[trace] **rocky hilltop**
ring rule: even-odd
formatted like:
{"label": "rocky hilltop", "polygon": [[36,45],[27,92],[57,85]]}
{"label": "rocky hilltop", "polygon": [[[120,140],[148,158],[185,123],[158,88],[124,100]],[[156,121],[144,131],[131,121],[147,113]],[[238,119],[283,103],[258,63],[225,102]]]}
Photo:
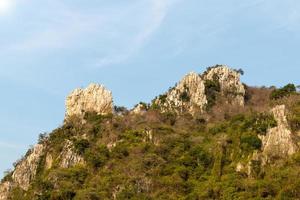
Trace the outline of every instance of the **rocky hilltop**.
{"label": "rocky hilltop", "polygon": [[24,157],[15,163],[15,168],[5,176],[0,185],[0,200],[15,199],[29,200],[40,199],[74,199],[78,200],[89,199],[257,199],[297,199],[300,195],[299,179],[300,169],[299,137],[300,127],[300,96],[292,83],[282,88],[258,88],[247,86],[240,81],[241,70],[234,70],[222,64],[209,68],[202,74],[191,72],[165,93],[157,97],[150,103],[140,103],[130,112],[123,108],[114,108],[112,93],[102,85],[92,84],[85,89],[76,89],[66,98],[66,111],[64,124],[49,134],[40,135],[38,144],[29,150]]}
{"label": "rocky hilltop", "polygon": [[73,117],[71,116],[76,116],[83,117],[86,112],[95,112],[98,114],[105,114],[112,113],[113,111],[113,100],[111,91],[107,90],[103,85],[94,84],[90,84],[86,89],[76,89],[67,97],[66,102],[66,118]]}
{"label": "rocky hilltop", "polygon": [[172,88],[166,93],[160,96],[153,101],[159,106],[163,112],[174,111],[178,113],[186,112],[187,111],[193,114],[201,112],[203,113],[207,108],[213,106],[211,105],[215,103],[217,96],[223,97],[227,100],[224,103],[230,104],[238,106],[244,106],[245,89],[243,85],[240,80],[240,73],[236,70],[231,69],[224,65],[216,65],[218,66],[211,67],[205,72],[201,75],[193,72],[186,75],[176,86]]}

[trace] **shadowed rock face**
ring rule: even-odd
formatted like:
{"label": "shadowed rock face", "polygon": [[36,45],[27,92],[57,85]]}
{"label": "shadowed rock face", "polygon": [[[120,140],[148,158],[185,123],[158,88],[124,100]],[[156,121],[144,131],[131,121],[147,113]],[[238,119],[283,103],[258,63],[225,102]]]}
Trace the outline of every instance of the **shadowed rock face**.
{"label": "shadowed rock face", "polygon": [[226,97],[231,101],[230,103],[234,105],[244,106],[244,102],[245,90],[244,85],[241,83],[240,78],[240,74],[236,71],[231,69],[224,65],[212,68],[205,72],[204,77],[205,80],[215,80],[219,82],[222,95]]}
{"label": "shadowed rock face", "polygon": [[66,102],[66,119],[74,115],[83,118],[85,113],[88,112],[95,112],[98,114],[108,114],[113,112],[113,102],[112,93],[108,90],[102,85],[95,84],[91,84],[85,89],[77,89],[75,90],[67,97]]}
{"label": "shadowed rock face", "polygon": [[290,127],[287,121],[286,114],[286,110],[285,105],[281,105],[274,108],[273,108],[271,112],[272,112],[277,122],[277,127],[272,128],[268,130],[266,136],[261,136],[262,144],[262,154],[266,163],[270,162],[272,159],[279,158],[284,158],[297,152],[298,151],[298,147],[295,141],[294,136],[291,131]]}

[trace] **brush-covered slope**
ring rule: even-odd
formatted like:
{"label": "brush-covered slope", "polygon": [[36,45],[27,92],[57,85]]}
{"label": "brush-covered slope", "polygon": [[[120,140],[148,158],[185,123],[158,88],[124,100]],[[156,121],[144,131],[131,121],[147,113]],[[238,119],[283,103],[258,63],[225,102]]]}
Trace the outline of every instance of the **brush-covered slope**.
{"label": "brush-covered slope", "polygon": [[138,200],[179,199],[195,200],[202,199],[300,199],[300,155],[298,146],[300,126],[300,97],[292,83],[282,88],[256,88],[247,86],[241,83],[240,78],[241,70],[233,70],[225,66],[219,65],[208,69],[204,74],[191,73],[184,77],[179,83],[164,94],[160,95],[149,104],[140,102],[131,112],[121,107],[113,107],[113,100],[110,92],[102,86],[92,85],[84,90],[76,90],[67,99],[66,119],[63,125],[47,135],[40,135],[38,144],[28,151],[22,159],[15,163],[15,168],[5,176],[0,185],[0,200],[12,199],[29,200],[40,199],[63,200],[134,199]]}

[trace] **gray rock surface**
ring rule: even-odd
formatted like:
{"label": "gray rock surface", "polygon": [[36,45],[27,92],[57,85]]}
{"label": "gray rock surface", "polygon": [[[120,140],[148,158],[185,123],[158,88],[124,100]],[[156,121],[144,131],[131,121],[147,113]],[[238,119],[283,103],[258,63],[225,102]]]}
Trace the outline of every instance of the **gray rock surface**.
{"label": "gray rock surface", "polygon": [[156,103],[160,105],[163,112],[173,110],[178,112],[187,111],[193,114],[198,111],[203,112],[207,101],[205,93],[205,87],[204,82],[199,74],[192,72],[184,77],[177,85],[177,86],[169,91],[164,98],[160,98],[156,99]]}
{"label": "gray rock surface", "polygon": [[84,163],[84,161],[83,157],[79,155],[79,154],[75,152],[73,143],[71,141],[67,140],[65,143],[64,147],[60,155],[59,154],[60,163],[60,167],[63,168],[69,168],[81,163]]}
{"label": "gray rock surface", "polygon": [[264,162],[269,163],[272,159],[277,158],[284,158],[293,154],[297,152],[299,148],[298,147],[296,141],[288,123],[286,115],[286,109],[285,105],[279,105],[272,109],[271,111],[275,118],[277,122],[277,126],[268,130],[266,136],[262,136],[260,137],[262,141],[262,154],[264,158]]}
{"label": "gray rock surface", "polygon": [[37,144],[32,150],[30,154],[21,161],[16,167],[13,173],[12,178],[14,182],[15,183],[21,188],[24,190],[27,190],[32,180],[35,178],[39,164],[45,152],[45,145],[41,144]]}
{"label": "gray rock surface", "polygon": [[212,82],[215,78],[220,84],[221,90],[222,95],[228,98],[231,102],[228,102],[235,105],[244,106],[244,102],[245,90],[244,86],[241,82],[240,79],[240,75],[241,74],[236,71],[229,68],[228,66],[224,65],[219,65],[219,66],[209,69],[204,75],[204,80],[212,80]]}
{"label": "gray rock surface", "polygon": [[155,99],[155,103],[160,106],[161,110],[164,112],[171,111],[175,111],[179,113],[186,111],[194,115],[195,113],[200,112],[204,112],[208,102],[206,94],[205,82],[209,80],[214,81],[218,81],[220,88],[220,95],[224,96],[226,100],[229,104],[240,106],[244,106],[244,102],[245,90],[244,86],[240,80],[240,75],[237,71],[230,68],[224,65],[218,65],[218,66],[210,68],[202,75],[192,72],[186,75],[175,87],[170,89],[166,94],[159,97]]}
{"label": "gray rock surface", "polygon": [[74,115],[83,118],[85,113],[88,112],[95,112],[98,114],[108,114],[113,112],[113,100],[111,91],[107,90],[103,85],[94,84],[90,84],[86,89],[76,89],[67,97],[66,102],[66,119]]}
{"label": "gray rock surface", "polygon": [[10,192],[12,188],[13,187],[11,182],[9,181],[7,181],[1,184],[0,185],[0,200],[7,200]]}

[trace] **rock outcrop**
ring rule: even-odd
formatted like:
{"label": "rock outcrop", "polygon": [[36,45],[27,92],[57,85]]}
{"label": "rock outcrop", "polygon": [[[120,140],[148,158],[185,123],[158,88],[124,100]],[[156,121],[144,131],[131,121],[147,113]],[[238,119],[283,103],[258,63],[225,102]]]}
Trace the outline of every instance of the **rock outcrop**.
{"label": "rock outcrop", "polygon": [[272,112],[277,122],[277,126],[268,130],[267,134],[265,136],[261,136],[262,144],[262,154],[264,158],[264,163],[266,163],[270,162],[274,159],[281,158],[285,158],[297,152],[298,151],[298,147],[296,141],[288,123],[286,115],[286,110],[285,105],[281,105],[274,108],[273,108],[271,112]]}
{"label": "rock outcrop", "polygon": [[131,111],[131,113],[136,114],[144,114],[148,109],[148,105],[144,103],[140,103],[136,105]]}
{"label": "rock outcrop", "polygon": [[[12,189],[18,187],[25,191],[29,189],[30,185],[36,176],[41,165],[46,169],[50,169],[53,164],[53,158],[51,154],[47,150],[47,144],[36,144],[27,154],[16,166],[12,173],[11,178],[4,182],[0,184],[0,200],[7,200],[9,194]],[[59,163],[59,167],[64,168],[69,168],[81,163],[84,163],[84,159],[79,155],[75,152],[73,143],[71,141],[67,140],[65,144],[63,149],[58,157]]]}
{"label": "rock outcrop", "polygon": [[45,145],[41,144],[37,144],[34,148],[29,151],[28,155],[17,164],[14,171],[13,172],[11,178],[11,180],[5,182],[0,185],[0,200],[6,200],[8,199],[8,195],[12,188],[16,187],[17,186],[24,190],[28,190],[32,180],[34,180],[35,177],[37,173],[38,167],[40,163],[45,152]]}
{"label": "rock outcrop", "polygon": [[166,95],[162,95],[156,99],[155,103],[159,105],[163,112],[171,110],[173,111],[180,112],[187,111],[193,114],[198,111],[202,112],[204,109],[207,102],[205,91],[205,86],[203,81],[199,74],[191,72],[187,75],[173,88],[168,91]]}
{"label": "rock outcrop", "polygon": [[8,181],[5,182],[0,185],[0,200],[7,200],[10,192],[13,186],[12,187],[12,182]]}
{"label": "rock outcrop", "polygon": [[66,102],[66,119],[74,115],[83,118],[85,113],[88,112],[95,112],[98,114],[108,114],[113,112],[113,102],[112,93],[108,90],[102,85],[95,84],[91,84],[85,89],[76,89],[67,97]]}
{"label": "rock outcrop", "polygon": [[234,105],[244,106],[245,88],[243,84],[241,83],[240,78],[240,74],[238,71],[231,69],[228,67],[224,65],[218,65],[215,67],[213,67],[209,69],[203,74],[204,80],[218,81],[220,85],[220,90],[223,96],[226,97],[229,102],[230,103]]}
{"label": "rock outcrop", "polygon": [[71,141],[67,140],[65,143],[64,147],[59,157],[60,161],[60,167],[63,168],[69,168],[81,163],[84,163],[84,158],[75,152],[73,143]]}
{"label": "rock outcrop", "polygon": [[21,188],[24,190],[27,190],[31,182],[35,177],[37,172],[38,167],[44,153],[45,147],[43,144],[37,144],[31,151],[31,153],[20,162],[16,167],[14,172],[13,173],[12,178],[15,183]]}
{"label": "rock outcrop", "polygon": [[185,76],[175,87],[170,89],[165,95],[161,95],[153,101],[158,105],[163,112],[171,111],[175,111],[178,113],[185,111],[194,114],[198,112],[204,112],[207,105],[209,97],[206,93],[206,82],[209,81],[217,82],[220,88],[220,91],[215,91],[226,98],[226,102],[230,104],[240,106],[244,106],[244,102],[245,90],[244,86],[240,80],[240,74],[238,71],[231,69],[224,65],[218,65],[210,68],[202,75],[192,72]]}
{"label": "rock outcrop", "polygon": [[[255,151],[249,159],[247,166],[247,173],[249,177],[254,177],[258,174],[261,169],[262,171],[262,166],[269,164],[273,164],[276,160],[288,158],[290,156],[299,151],[299,148],[296,141],[295,136],[291,131],[290,127],[287,120],[286,113],[286,109],[285,105],[279,105],[274,107],[271,111],[277,123],[277,126],[268,130],[266,135],[258,135],[262,142],[262,146],[260,151]],[[239,167],[238,166],[236,170],[237,172]]]}

